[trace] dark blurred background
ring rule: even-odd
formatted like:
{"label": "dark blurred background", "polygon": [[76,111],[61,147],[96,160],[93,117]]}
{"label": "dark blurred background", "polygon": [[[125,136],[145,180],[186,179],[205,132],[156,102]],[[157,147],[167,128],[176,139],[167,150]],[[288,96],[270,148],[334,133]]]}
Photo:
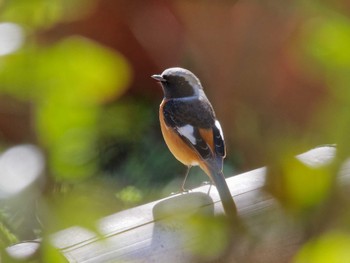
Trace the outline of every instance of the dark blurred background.
{"label": "dark blurred background", "polygon": [[[0,175],[0,216],[3,231],[0,238],[3,245],[8,245],[17,240],[31,239],[74,224],[92,226],[95,219],[111,213],[166,196],[179,190],[185,169],[170,153],[163,142],[158,123],[158,106],[162,98],[162,89],[149,77],[169,67],[180,66],[189,69],[199,77],[223,127],[228,150],[224,173],[228,176],[269,164],[281,171],[285,168],[282,159],[305,151],[321,144],[339,143],[339,163],[348,156],[350,84],[350,5],[346,0],[328,1],[315,0],[309,1],[212,1],[70,0],[59,1],[29,0],[7,0],[0,2]],[[187,188],[195,187],[208,178],[196,167],[191,173]],[[330,184],[312,205],[318,205],[329,197],[334,185]],[[272,185],[271,193],[280,198],[279,192]],[[81,210],[79,215],[72,213],[77,206]],[[23,182],[19,187],[16,180]]]}

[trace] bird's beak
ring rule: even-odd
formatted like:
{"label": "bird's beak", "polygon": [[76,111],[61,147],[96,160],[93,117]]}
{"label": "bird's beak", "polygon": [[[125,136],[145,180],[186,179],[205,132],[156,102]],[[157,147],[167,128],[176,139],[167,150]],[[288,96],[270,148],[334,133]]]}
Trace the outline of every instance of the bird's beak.
{"label": "bird's beak", "polygon": [[160,75],[154,74],[156,75],[152,75],[151,77],[156,80],[160,82],[165,82],[166,80]]}

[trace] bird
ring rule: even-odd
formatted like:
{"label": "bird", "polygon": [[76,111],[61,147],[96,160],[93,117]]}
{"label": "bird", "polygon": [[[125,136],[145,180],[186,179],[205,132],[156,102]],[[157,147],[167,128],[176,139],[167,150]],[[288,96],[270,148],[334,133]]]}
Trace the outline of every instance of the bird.
{"label": "bird", "polygon": [[[192,166],[199,166],[209,177],[212,183],[216,186],[226,215],[230,217],[235,217],[237,213],[236,206],[225,179],[223,172],[223,161],[226,156],[226,149],[223,132],[220,123],[217,119],[213,108],[205,93],[200,80],[190,71],[186,69],[178,67],[173,67],[165,70],[160,74],[150,76],[160,83],[163,90],[164,96],[159,108],[159,116],[161,131],[165,141],[170,151],[178,161],[187,166],[186,179],[189,171]],[[181,188],[184,189],[185,180]]]}

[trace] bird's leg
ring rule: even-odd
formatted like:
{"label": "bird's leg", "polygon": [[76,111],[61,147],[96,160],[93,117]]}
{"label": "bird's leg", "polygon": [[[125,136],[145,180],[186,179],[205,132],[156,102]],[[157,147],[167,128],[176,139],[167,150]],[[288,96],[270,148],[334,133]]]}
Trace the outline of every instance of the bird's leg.
{"label": "bird's leg", "polygon": [[213,184],[211,180],[209,183],[208,193],[206,194],[210,195],[210,192]]}
{"label": "bird's leg", "polygon": [[210,181],[206,181],[202,182],[202,185],[205,186],[209,185],[208,192],[207,193],[209,196],[213,183],[210,179]]}
{"label": "bird's leg", "polygon": [[190,170],[192,166],[190,165],[188,165],[187,168],[183,182],[181,187],[180,192],[188,192],[187,188],[186,190],[185,188],[185,184]]}

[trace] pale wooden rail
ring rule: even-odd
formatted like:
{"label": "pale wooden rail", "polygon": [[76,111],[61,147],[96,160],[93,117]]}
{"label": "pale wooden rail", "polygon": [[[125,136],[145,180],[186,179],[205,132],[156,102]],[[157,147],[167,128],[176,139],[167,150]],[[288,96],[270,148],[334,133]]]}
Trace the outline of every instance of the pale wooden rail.
{"label": "pale wooden rail", "polygon": [[[173,196],[114,214],[104,218],[98,222],[98,228],[103,239],[91,231],[78,226],[63,230],[52,236],[53,244],[60,249],[69,262],[89,263],[110,262],[191,262],[192,256],[188,246],[195,245],[199,237],[192,235],[181,235],[181,222],[167,221],[163,217],[171,217],[175,214],[190,214],[196,212],[222,214],[223,210],[215,186],[207,196],[208,186],[203,186],[192,190],[187,194]],[[252,231],[258,232],[263,228],[266,232],[263,236],[264,240],[254,249],[258,256],[250,258],[251,262],[282,262],[294,252],[300,242],[300,236],[298,230],[293,228],[293,224],[283,214],[278,207],[278,202],[264,191],[266,167],[234,176],[226,179],[238,208],[239,215]],[[312,166],[322,165],[332,160],[335,155],[335,147],[324,147],[316,148],[298,156],[301,161]],[[39,243],[27,242],[8,247],[7,252],[14,257],[23,258],[37,249]],[[269,227],[272,231],[266,231]]]}

